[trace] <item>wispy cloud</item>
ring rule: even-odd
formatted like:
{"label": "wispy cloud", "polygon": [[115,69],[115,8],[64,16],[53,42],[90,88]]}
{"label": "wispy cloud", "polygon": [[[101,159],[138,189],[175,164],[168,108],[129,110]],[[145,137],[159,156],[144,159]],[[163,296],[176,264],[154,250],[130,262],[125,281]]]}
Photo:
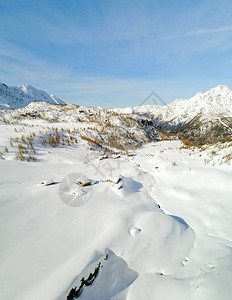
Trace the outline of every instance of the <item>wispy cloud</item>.
{"label": "wispy cloud", "polygon": [[201,29],[187,32],[179,34],[172,34],[165,36],[164,36],[159,39],[169,40],[173,39],[177,39],[185,37],[195,36],[204,35],[212,34],[216,34],[221,32],[232,31],[232,26],[224,26],[226,27],[222,27],[207,29]]}
{"label": "wispy cloud", "polygon": [[14,58],[15,60],[16,57],[10,53],[6,51],[4,51],[0,49],[0,56],[11,58]]}
{"label": "wispy cloud", "polygon": [[193,31],[188,32],[183,35],[184,36],[200,35],[211,34],[227,31],[232,31],[232,26],[224,26],[226,27],[222,27],[210,29],[204,29]]}

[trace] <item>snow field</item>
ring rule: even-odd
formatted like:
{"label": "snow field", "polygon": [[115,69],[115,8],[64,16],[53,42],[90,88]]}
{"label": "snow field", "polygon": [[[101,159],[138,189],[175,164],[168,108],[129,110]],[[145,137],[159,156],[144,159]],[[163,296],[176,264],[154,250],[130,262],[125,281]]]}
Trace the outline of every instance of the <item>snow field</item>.
{"label": "snow field", "polygon": [[[108,158],[101,160],[102,153],[88,150],[87,143],[83,141],[76,146],[53,148],[44,148],[35,143],[35,147],[41,158],[35,162],[24,162],[16,161],[7,153],[4,160],[0,160],[0,185],[1,229],[0,256],[1,260],[0,275],[1,288],[0,297],[5,300],[12,299],[22,300],[29,299],[66,299],[71,288],[77,287],[82,277],[87,278],[101,260],[102,265],[96,278],[91,286],[84,286],[80,299],[126,299],[130,300],[155,299],[230,299],[232,272],[232,248],[231,209],[232,175],[229,165],[216,166],[206,165],[196,149],[195,153],[190,149],[179,150],[181,143],[177,141],[151,143],[133,151],[134,155],[129,157],[125,155],[116,159]],[[73,207],[64,203],[59,194],[59,188],[66,175],[73,174],[83,174],[93,182],[91,198],[84,205]],[[6,145],[9,136],[19,134],[10,127],[1,125],[1,145]],[[51,178],[56,184],[46,186],[41,183]],[[109,257],[103,260],[107,252]]]}

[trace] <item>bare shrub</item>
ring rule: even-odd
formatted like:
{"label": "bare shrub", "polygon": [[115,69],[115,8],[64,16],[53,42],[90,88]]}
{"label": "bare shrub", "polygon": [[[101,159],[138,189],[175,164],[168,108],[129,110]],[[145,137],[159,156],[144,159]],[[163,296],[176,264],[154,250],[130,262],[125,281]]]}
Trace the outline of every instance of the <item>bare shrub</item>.
{"label": "bare shrub", "polygon": [[45,147],[47,146],[47,141],[45,137],[41,140],[41,144]]}
{"label": "bare shrub", "polygon": [[89,144],[93,144],[101,148],[102,148],[102,143],[101,145],[97,139],[93,139],[83,135],[81,135],[81,137],[82,139],[87,141]]}
{"label": "bare shrub", "polygon": [[230,164],[230,162],[232,159],[232,153],[231,153],[227,154],[227,155],[223,157],[225,163]]}
{"label": "bare shrub", "polygon": [[218,153],[214,150],[211,151],[211,156],[214,156]]}

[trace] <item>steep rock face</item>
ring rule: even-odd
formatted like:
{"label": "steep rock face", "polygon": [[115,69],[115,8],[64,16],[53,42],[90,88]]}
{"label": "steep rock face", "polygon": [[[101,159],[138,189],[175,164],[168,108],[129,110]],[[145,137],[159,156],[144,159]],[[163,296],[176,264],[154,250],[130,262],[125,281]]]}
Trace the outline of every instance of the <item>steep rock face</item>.
{"label": "steep rock face", "polygon": [[21,86],[17,87],[12,86],[8,86],[4,83],[0,83],[0,109],[15,109],[27,106],[29,103],[34,102],[41,101],[49,103],[58,104],[64,104],[64,101],[60,100],[56,96],[52,95],[49,96],[45,91],[39,90],[29,85],[25,84]]}

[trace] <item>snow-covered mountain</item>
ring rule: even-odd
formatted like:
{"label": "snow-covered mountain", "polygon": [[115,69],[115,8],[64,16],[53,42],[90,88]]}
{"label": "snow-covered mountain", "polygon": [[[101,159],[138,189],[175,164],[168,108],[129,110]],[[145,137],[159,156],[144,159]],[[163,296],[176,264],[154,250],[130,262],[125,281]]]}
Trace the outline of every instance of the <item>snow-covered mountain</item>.
{"label": "snow-covered mountain", "polygon": [[147,105],[137,106],[133,108],[128,108],[122,109],[118,108],[113,110],[120,113],[133,113],[147,115],[151,117],[155,120],[159,122],[165,129],[171,130],[182,126],[187,123],[191,120],[201,112],[207,118],[216,117],[214,116],[222,115],[225,117],[232,117],[232,92],[227,85],[220,85],[204,93],[200,92],[194,96],[186,100],[182,99],[178,99],[165,106],[155,105]]}
{"label": "snow-covered mountain", "polygon": [[[111,117],[112,113],[117,113],[114,117],[116,122],[120,122],[123,117],[123,122],[127,119],[134,119],[139,116],[148,117],[150,121],[154,122],[158,125],[182,138],[192,140],[201,144],[217,142],[232,135],[232,92],[226,85],[220,85],[204,93],[200,92],[188,100],[178,99],[171,103],[165,106],[153,105],[147,105],[137,106],[133,108],[118,108],[111,110],[105,110],[81,108],[80,111],[90,111],[93,116],[96,114],[102,114],[103,124],[108,117]],[[38,111],[43,110],[44,118],[51,118],[53,122],[56,114],[56,120],[66,119],[69,121],[82,119],[90,113],[84,114],[77,111],[75,105],[71,108],[67,106],[65,112],[52,106],[41,106],[30,102],[36,102],[41,101],[45,103],[56,104],[64,102],[53,95],[49,95],[45,92],[28,85],[24,85],[20,87],[9,87],[4,84],[0,84],[0,109],[8,110],[18,108],[22,108],[31,103],[27,109],[23,113],[27,117],[35,114],[38,118]],[[16,119],[21,113],[20,109],[16,114]],[[8,114],[3,117],[8,119]],[[9,116],[12,114],[9,111]]]}
{"label": "snow-covered mountain", "polygon": [[64,104],[64,101],[63,101],[59,99],[54,95],[48,95],[45,91],[41,90],[38,90],[30,85],[24,84],[23,85],[18,87],[12,86],[8,86],[4,83],[0,83],[0,109],[15,109],[27,106],[30,102],[34,102],[41,101],[49,103],[58,104]]}
{"label": "snow-covered mountain", "polygon": [[182,139],[186,139],[191,140],[199,144],[210,144],[222,141],[232,137],[232,117],[225,117],[225,113],[221,113],[213,115],[204,114],[203,109],[199,114],[187,123],[179,128],[172,130],[172,134],[176,134]]}
{"label": "snow-covered mountain", "polygon": [[131,113],[148,116],[166,129],[178,134],[182,138],[191,139],[197,142],[205,143],[218,141],[223,138],[225,138],[232,134],[232,91],[225,85],[220,85],[204,93],[200,92],[191,98],[186,100],[182,99],[178,99],[171,103],[165,106],[153,105],[147,105],[137,106],[133,108],[117,109],[113,110],[119,113]]}

